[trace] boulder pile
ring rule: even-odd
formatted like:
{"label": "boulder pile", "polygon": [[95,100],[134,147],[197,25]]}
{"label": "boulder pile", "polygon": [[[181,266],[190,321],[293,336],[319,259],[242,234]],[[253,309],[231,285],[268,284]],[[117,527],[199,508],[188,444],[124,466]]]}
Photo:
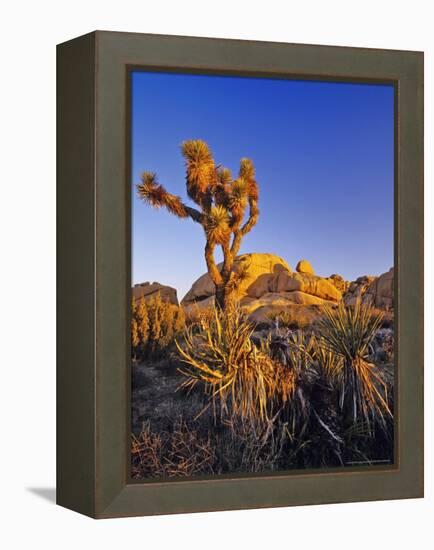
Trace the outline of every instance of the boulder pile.
{"label": "boulder pile", "polygon": [[[244,270],[245,276],[237,292],[237,298],[243,308],[255,322],[263,322],[274,314],[289,308],[315,306],[315,310],[324,304],[335,305],[342,299],[342,293],[333,280],[321,277],[316,275],[312,266],[307,260],[299,260],[295,271],[280,257],[273,254],[252,253],[238,256],[234,264],[234,271]],[[208,274],[203,274],[193,285],[182,301],[182,305],[188,310],[193,307],[208,307],[214,303],[215,287]]]}
{"label": "boulder pile", "polygon": [[[341,275],[333,274],[328,277],[322,277],[316,274],[310,262],[305,259],[300,259],[294,272],[284,259],[274,254],[266,253],[251,253],[238,256],[235,260],[233,270],[238,273],[243,272],[242,280],[237,290],[236,298],[251,320],[259,324],[270,323],[270,319],[285,313],[296,319],[305,319],[309,324],[319,316],[324,305],[335,306],[342,300],[348,306],[354,305],[359,298],[365,303],[384,310],[393,317],[393,285],[394,273],[393,268],[378,277],[365,275],[352,282],[346,281]],[[181,302],[187,313],[210,307],[214,304],[215,286],[209,275],[205,273],[195,281]],[[156,282],[146,282],[134,286],[132,292],[134,299],[143,297],[147,300],[159,293],[163,300],[178,305],[176,289]]]}

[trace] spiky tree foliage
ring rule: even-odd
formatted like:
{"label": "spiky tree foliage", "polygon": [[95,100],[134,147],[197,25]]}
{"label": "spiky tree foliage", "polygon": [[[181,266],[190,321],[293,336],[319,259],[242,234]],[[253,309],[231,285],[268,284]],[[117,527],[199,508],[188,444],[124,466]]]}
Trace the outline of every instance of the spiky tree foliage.
{"label": "spiky tree foliage", "polygon": [[[145,202],[156,208],[164,207],[171,213],[180,218],[189,218],[203,226],[206,238],[205,257],[208,272],[216,288],[216,303],[221,308],[225,308],[231,301],[234,293],[241,280],[242,274],[236,274],[232,269],[235,258],[239,251],[243,237],[252,229],[257,222],[259,213],[258,206],[258,189],[253,162],[246,158],[241,159],[238,175],[235,179],[228,168],[216,165],[212,154],[207,144],[201,140],[191,140],[183,142],[181,150],[186,163],[186,183],[187,195],[199,208],[188,207],[178,196],[169,193],[158,181],[155,173],[144,172],[140,183],[137,187],[138,196]],[[223,254],[223,265],[220,271],[216,264],[214,254],[217,246],[221,247]]]}

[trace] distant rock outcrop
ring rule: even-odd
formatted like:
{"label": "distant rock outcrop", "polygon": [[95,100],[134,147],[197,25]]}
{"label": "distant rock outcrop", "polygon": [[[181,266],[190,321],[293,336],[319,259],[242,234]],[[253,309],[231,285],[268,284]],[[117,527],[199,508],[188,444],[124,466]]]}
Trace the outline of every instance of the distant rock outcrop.
{"label": "distant rock outcrop", "polygon": [[136,284],[132,289],[132,295],[135,300],[139,299],[143,296],[146,300],[150,299],[154,297],[159,293],[163,301],[178,305],[177,293],[176,289],[169,286],[163,285],[157,282],[149,283],[151,282],[143,282],[145,283]]}
{"label": "distant rock outcrop", "polygon": [[394,271],[393,266],[389,271],[377,277],[373,276],[364,276],[360,277],[350,284],[348,291],[344,294],[344,301],[346,305],[354,305],[359,297],[363,303],[368,304],[381,309],[390,310],[394,308]]}
{"label": "distant rock outcrop", "polygon": [[367,289],[373,281],[377,278],[373,276],[364,275],[351,282],[347,291],[344,296],[344,301],[346,305],[354,305],[359,297],[361,298],[365,293]]}

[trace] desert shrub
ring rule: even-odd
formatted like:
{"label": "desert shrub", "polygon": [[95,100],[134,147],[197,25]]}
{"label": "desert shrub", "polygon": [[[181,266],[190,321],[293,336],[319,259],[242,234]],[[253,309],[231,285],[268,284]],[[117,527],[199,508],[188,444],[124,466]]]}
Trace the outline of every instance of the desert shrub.
{"label": "desert shrub", "polygon": [[369,359],[372,342],[382,322],[383,313],[373,310],[370,306],[362,304],[359,298],[354,307],[345,306],[342,302],[335,310],[324,308],[324,315],[317,325],[322,338],[323,345],[331,352],[342,359],[334,373],[337,389],[339,396],[339,406],[343,414],[345,425],[349,428],[363,424],[368,434],[373,435],[373,429],[376,424],[386,429],[387,421],[393,416],[389,407],[388,389],[380,370]]}
{"label": "desert shrub", "polygon": [[191,326],[185,330],[183,344],[177,343],[178,351],[184,366],[181,371],[186,378],[181,387],[190,389],[200,382],[208,395],[215,416],[223,420],[230,420],[235,416],[245,422],[266,422],[273,417],[274,409],[278,403],[287,401],[294,392],[294,382],[292,374],[262,349],[257,348],[250,338],[255,327],[243,316],[239,307],[235,306],[223,311],[216,308],[212,317],[202,319],[197,327]]}
{"label": "desert shrub", "polygon": [[219,430],[215,437],[215,464],[214,468],[217,473],[250,472],[258,472],[278,470],[284,467],[282,459],[286,460],[288,453],[288,446],[290,439],[286,423],[280,421],[278,417],[272,418],[265,422],[242,422],[238,417],[234,417],[230,420],[225,421],[223,430]]}
{"label": "desert shrub", "polygon": [[306,329],[311,326],[314,321],[318,316],[318,308],[315,306],[307,306],[296,305],[269,312],[266,316],[267,320],[273,323],[276,328],[287,328],[293,330]]}
{"label": "desert shrub", "polygon": [[394,359],[394,337],[393,330],[386,328],[381,328],[376,334],[372,344],[373,349],[372,352],[372,357],[375,361],[377,365],[379,363],[384,364],[392,364]]}
{"label": "desert shrub", "polygon": [[132,463],[132,478],[157,477],[188,477],[199,474],[213,473],[214,455],[214,450],[209,436],[205,438],[201,437],[196,430],[191,428],[183,419],[178,419],[172,430],[158,433],[152,431],[149,422],[144,424],[141,432],[138,436],[132,435],[131,453]]}
{"label": "desert shrub", "polygon": [[[270,331],[267,338],[252,338],[255,327],[235,305],[224,311],[213,307],[212,314],[200,316],[175,338],[178,355],[172,354],[182,375],[176,398],[189,406],[170,407],[170,416],[158,432],[151,430],[149,424],[145,424],[141,434],[132,438],[133,477],[157,477],[203,475],[238,472],[260,472],[303,468],[334,467],[393,458],[392,419],[393,402],[388,388],[393,386],[393,369],[375,366],[377,341],[388,352],[393,350],[393,331],[381,329],[382,314],[359,302],[355,307],[325,308],[323,317],[309,329],[296,331],[283,329]],[[150,328],[156,313],[146,308]],[[139,335],[139,322],[135,316],[137,326],[131,333]],[[154,337],[148,329],[148,339]]]}
{"label": "desert shrub", "polygon": [[192,325],[196,327],[200,326],[200,322],[207,319],[209,320],[213,318],[214,314],[214,306],[199,306],[196,302],[188,307],[185,314],[185,319],[186,325],[190,326]]}
{"label": "desert shrub", "polygon": [[270,334],[266,346],[272,358],[279,361],[292,373],[296,390],[282,411],[280,420],[286,422],[287,430],[290,437],[290,445],[288,450],[292,456],[292,461],[303,457],[302,462],[314,467],[324,463],[340,463],[340,447],[343,442],[337,420],[334,391],[331,380],[339,361],[334,353],[327,350],[323,347],[322,343],[313,332],[300,330],[295,332],[290,331]]}
{"label": "desert shrub", "polygon": [[150,356],[155,356],[160,354],[167,350],[173,345],[175,338],[181,334],[185,327],[185,314],[183,308],[162,300],[159,293],[146,302],[144,298],[132,303],[131,334],[132,354],[134,358],[141,359]]}

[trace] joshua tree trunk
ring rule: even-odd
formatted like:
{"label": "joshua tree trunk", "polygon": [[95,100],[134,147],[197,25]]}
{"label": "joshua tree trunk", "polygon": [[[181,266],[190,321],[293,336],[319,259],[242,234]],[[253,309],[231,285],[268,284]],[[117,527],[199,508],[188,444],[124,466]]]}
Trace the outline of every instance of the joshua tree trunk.
{"label": "joshua tree trunk", "polygon": [[219,309],[227,309],[230,305],[234,303],[235,299],[235,291],[229,287],[223,284],[216,287],[215,301],[216,305]]}
{"label": "joshua tree trunk", "polygon": [[[190,218],[204,228],[206,238],[205,256],[208,272],[216,288],[215,302],[218,307],[225,310],[234,300],[237,288],[243,275],[232,271],[233,265],[241,244],[242,239],[256,224],[259,214],[258,205],[258,191],[253,163],[248,159],[241,159],[238,177],[233,179],[229,170],[215,165],[213,157],[206,143],[200,140],[192,140],[183,143],[182,152],[185,158],[187,171],[186,178],[188,196],[199,206],[200,210],[190,207],[183,203],[179,197],[169,193],[158,183],[155,173],[145,172],[142,177],[142,183],[137,186],[138,194],[141,199],[157,208],[163,206],[170,212],[180,218]],[[221,272],[216,265],[214,255],[216,245],[221,247],[224,258]],[[247,220],[243,223],[247,206],[250,210]]]}

